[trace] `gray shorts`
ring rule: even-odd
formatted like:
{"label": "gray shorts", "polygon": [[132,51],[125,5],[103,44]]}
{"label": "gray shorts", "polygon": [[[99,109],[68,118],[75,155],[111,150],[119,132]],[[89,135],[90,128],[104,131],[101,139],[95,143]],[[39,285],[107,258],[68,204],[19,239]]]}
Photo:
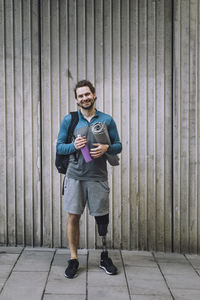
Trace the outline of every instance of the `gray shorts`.
{"label": "gray shorts", "polygon": [[99,216],[104,215],[109,213],[109,191],[110,191],[107,180],[103,182],[101,181],[82,181],[73,179],[66,176],[64,184],[64,210],[69,213],[76,214],[82,214],[84,210],[87,201],[88,201],[89,213],[93,216]]}

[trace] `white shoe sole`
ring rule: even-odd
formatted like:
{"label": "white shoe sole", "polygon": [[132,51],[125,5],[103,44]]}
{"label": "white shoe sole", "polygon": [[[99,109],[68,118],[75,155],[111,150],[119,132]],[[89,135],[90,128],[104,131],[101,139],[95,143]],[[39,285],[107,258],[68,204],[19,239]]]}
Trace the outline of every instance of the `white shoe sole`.
{"label": "white shoe sole", "polygon": [[108,271],[107,270],[105,267],[100,265],[99,267],[105,271],[107,273],[105,274],[112,275],[116,275],[118,273],[116,272],[117,273],[112,273]]}
{"label": "white shoe sole", "polygon": [[64,276],[69,279],[73,279],[77,277],[78,276],[78,272],[72,277],[68,277],[64,272]]}

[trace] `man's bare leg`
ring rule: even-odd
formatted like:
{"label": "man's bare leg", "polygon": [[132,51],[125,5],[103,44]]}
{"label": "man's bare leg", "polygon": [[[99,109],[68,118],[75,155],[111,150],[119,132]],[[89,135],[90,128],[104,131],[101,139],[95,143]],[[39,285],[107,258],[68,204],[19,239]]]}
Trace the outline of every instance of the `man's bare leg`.
{"label": "man's bare leg", "polygon": [[68,215],[67,230],[67,234],[70,251],[71,255],[71,259],[78,259],[77,250],[79,242],[79,223],[81,215],[74,214],[70,214]]}

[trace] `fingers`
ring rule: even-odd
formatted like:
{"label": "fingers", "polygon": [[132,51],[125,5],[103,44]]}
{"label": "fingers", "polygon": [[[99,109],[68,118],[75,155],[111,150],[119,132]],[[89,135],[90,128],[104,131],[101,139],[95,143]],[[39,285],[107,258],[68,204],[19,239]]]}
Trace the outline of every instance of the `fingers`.
{"label": "fingers", "polygon": [[86,137],[84,136],[80,137],[77,137],[74,142],[74,145],[77,150],[78,150],[84,147],[87,141],[86,142]]}
{"label": "fingers", "polygon": [[92,158],[98,158],[102,156],[107,150],[108,149],[108,145],[105,145],[97,143],[92,145],[96,146],[95,148],[91,148],[90,150],[90,154]]}

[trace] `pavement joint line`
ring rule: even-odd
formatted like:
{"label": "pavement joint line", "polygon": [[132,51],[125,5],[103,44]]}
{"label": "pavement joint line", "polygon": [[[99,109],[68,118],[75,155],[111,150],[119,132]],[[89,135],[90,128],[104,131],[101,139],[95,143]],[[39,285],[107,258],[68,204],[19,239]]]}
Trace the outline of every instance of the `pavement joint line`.
{"label": "pavement joint line", "polygon": [[199,278],[200,276],[200,275],[197,270],[192,263],[188,258],[186,254],[183,254],[188,263],[189,263],[195,272],[198,276]]}
{"label": "pavement joint line", "polygon": [[0,294],[1,294],[5,286],[13,271],[13,270],[15,267],[19,259],[24,251],[24,247],[21,252],[20,252],[18,257],[13,265],[13,267],[11,269],[9,274],[2,287],[0,290]]}
{"label": "pavement joint line", "polygon": [[89,252],[87,249],[87,253],[86,266],[86,300],[88,299],[88,271],[89,257]]}
{"label": "pavement joint line", "polygon": [[152,257],[153,255],[154,260],[156,263],[161,274],[168,289],[173,300],[175,300],[175,298],[173,294],[167,281],[164,275],[164,273],[163,273],[161,268],[153,251],[152,253]]}
{"label": "pavement joint line", "polygon": [[56,295],[61,296],[59,295],[68,296],[75,296],[73,295],[78,296],[82,296],[86,294],[81,294],[67,293],[68,294],[60,293],[45,293],[45,295]]}
{"label": "pavement joint line", "polygon": [[124,263],[123,258],[121,251],[122,250],[119,250],[122,263],[124,274],[127,288],[128,292],[129,298],[131,300],[131,295],[129,286],[127,277]]}
{"label": "pavement joint line", "polygon": [[51,260],[49,270],[47,274],[47,276],[45,284],[43,290],[42,297],[41,295],[41,300],[42,300],[45,294],[45,292],[48,281],[52,266],[54,258],[56,254],[56,250],[54,250],[54,253]]}

